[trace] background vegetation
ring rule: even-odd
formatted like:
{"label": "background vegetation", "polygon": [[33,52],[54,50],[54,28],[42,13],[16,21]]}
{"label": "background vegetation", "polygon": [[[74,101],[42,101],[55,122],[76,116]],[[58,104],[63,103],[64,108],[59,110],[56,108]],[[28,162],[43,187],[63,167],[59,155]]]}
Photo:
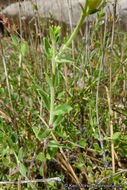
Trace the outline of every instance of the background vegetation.
{"label": "background vegetation", "polygon": [[[63,29],[55,25],[52,21],[48,21],[49,28],[45,22],[39,21],[38,26],[38,32],[29,31],[29,37],[24,36],[24,38],[16,32],[7,37],[5,33],[0,39],[1,50],[0,73],[0,190],[8,189],[11,190],[20,189],[24,190],[39,189],[46,189],[50,190],[61,189],[85,189],[85,187],[76,186],[76,184],[94,185],[94,189],[104,189],[104,186],[99,188],[99,184],[104,185],[108,189],[112,188],[105,185],[117,185],[120,190],[120,184],[123,189],[127,189],[127,112],[127,105],[126,101],[127,95],[126,87],[127,67],[127,48],[126,44],[127,38],[127,34],[120,32],[117,26],[115,28],[108,25],[108,23],[103,24],[101,18],[104,14],[100,10],[96,21],[92,28],[87,25],[81,30],[73,41],[71,46],[67,48],[65,52],[60,53],[71,35],[70,25]],[[56,178],[52,182],[42,180],[47,179]],[[75,184],[75,187],[69,187],[69,184]],[[35,180],[33,184],[31,181],[27,180]],[[12,183],[17,180],[17,184]],[[23,184],[24,179],[27,183]],[[40,178],[40,182],[36,181]],[[8,184],[9,180],[12,184]]]}

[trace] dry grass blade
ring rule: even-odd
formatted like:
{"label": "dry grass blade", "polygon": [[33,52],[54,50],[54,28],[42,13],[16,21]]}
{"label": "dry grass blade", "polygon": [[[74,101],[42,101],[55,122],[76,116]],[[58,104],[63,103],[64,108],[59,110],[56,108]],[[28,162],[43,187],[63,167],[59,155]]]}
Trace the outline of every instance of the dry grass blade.
{"label": "dry grass blade", "polygon": [[0,110],[0,115],[2,115],[2,117],[3,117],[9,121],[10,122],[12,122],[11,118],[5,114],[5,113]]}
{"label": "dry grass blade", "polygon": [[115,154],[114,147],[114,143],[112,137],[113,139],[113,124],[112,120],[113,112],[111,106],[110,97],[108,88],[105,86],[106,90],[108,103],[109,109],[110,119],[109,123],[110,127],[110,131],[111,141],[111,145],[112,159],[112,163],[113,175],[115,172]]}

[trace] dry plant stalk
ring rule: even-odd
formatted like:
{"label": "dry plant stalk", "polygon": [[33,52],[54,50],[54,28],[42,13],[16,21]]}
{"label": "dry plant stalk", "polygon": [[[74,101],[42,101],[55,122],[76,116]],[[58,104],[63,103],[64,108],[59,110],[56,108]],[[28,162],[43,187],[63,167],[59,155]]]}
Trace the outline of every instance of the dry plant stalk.
{"label": "dry plant stalk", "polygon": [[5,114],[5,113],[0,110],[0,115],[2,115],[2,117],[3,117],[9,121],[10,122],[12,122],[11,118]]}
{"label": "dry plant stalk", "polygon": [[18,181],[18,190],[21,190],[21,176],[19,176]]}
{"label": "dry plant stalk", "polygon": [[6,78],[6,82],[7,86],[9,99],[11,108],[13,111],[13,106],[11,97],[11,93],[9,81],[7,69],[6,65],[6,61],[4,53],[4,51],[1,38],[0,39],[0,47],[2,55],[2,59],[5,73]]}
{"label": "dry plant stalk", "polygon": [[[62,148],[59,148],[62,155],[62,156],[58,153],[57,154],[58,158],[61,160],[62,164],[63,168],[67,170],[70,176],[74,181],[76,184],[81,184],[81,183],[79,179],[74,171],[67,158]],[[45,122],[43,118],[39,116],[39,117],[43,123],[44,123],[47,128],[50,128],[46,122]],[[57,143],[58,141],[53,133],[51,131],[51,134],[53,138]],[[81,188],[81,190],[84,190],[86,188]],[[61,163],[59,162],[57,163],[60,163],[61,166]],[[61,157],[63,156],[63,158]]]}
{"label": "dry plant stalk", "polygon": [[112,137],[113,139],[113,124],[112,120],[113,112],[111,107],[111,103],[110,98],[109,91],[107,87],[108,86],[105,86],[106,90],[108,103],[109,109],[110,121],[109,119],[110,130],[111,142],[111,146],[112,160],[112,166],[113,174],[115,174],[115,154],[114,147],[114,143]]}
{"label": "dry plant stalk", "polygon": [[[45,182],[43,183],[48,182],[61,181],[61,179],[59,177],[56,177],[52,178],[41,179],[29,180],[20,180],[20,184],[32,183]],[[7,184],[19,184],[19,181],[0,181],[0,184],[4,184],[2,185]]]}

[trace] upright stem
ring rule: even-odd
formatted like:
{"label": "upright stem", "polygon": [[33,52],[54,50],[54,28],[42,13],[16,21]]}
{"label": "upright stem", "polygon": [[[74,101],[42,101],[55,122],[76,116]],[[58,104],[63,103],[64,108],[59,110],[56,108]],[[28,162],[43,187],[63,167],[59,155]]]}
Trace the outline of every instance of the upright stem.
{"label": "upright stem", "polygon": [[52,126],[53,124],[54,117],[53,110],[54,112],[54,107],[55,93],[55,87],[53,83],[54,83],[55,73],[55,71],[56,67],[55,69],[56,65],[55,60],[55,53],[56,55],[55,51],[56,53],[55,47],[55,43],[54,40],[52,44],[53,46],[53,51],[52,66],[52,84],[50,88],[51,99],[50,108],[50,116],[49,125]]}
{"label": "upright stem", "polygon": [[69,39],[66,43],[65,45],[64,43],[64,45],[61,49],[57,56],[58,57],[60,57],[69,46],[70,45],[77,34],[79,30],[82,25],[83,22],[85,18],[88,14],[87,10],[88,0],[86,0],[85,6],[84,7],[84,11],[82,13],[78,23],[75,29],[74,30],[74,31],[71,35]]}
{"label": "upright stem", "polygon": [[52,87],[50,88],[51,98],[50,111],[50,115],[49,126],[52,126],[53,124],[54,114],[53,116],[54,107],[54,103],[55,91],[54,87]]}
{"label": "upright stem", "polygon": [[74,31],[71,35],[69,39],[66,43],[60,50],[57,56],[56,55],[56,51],[55,46],[56,44],[54,40],[52,42],[53,50],[52,65],[52,84],[50,88],[51,99],[50,108],[50,114],[49,125],[52,126],[53,126],[54,114],[53,115],[54,108],[55,92],[55,88],[54,84],[55,74],[56,64],[55,60],[63,54],[64,52],[72,42],[79,30],[85,18],[88,14],[87,10],[88,0],[86,0],[86,2],[84,6],[84,10],[83,10],[79,21]]}

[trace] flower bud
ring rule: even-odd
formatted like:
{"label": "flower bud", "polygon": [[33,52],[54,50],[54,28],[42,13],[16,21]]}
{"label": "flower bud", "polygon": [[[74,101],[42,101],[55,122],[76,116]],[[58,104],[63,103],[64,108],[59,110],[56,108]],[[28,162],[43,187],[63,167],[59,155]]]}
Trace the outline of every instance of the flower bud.
{"label": "flower bud", "polygon": [[88,6],[89,12],[93,12],[100,4],[102,0],[88,0]]}

